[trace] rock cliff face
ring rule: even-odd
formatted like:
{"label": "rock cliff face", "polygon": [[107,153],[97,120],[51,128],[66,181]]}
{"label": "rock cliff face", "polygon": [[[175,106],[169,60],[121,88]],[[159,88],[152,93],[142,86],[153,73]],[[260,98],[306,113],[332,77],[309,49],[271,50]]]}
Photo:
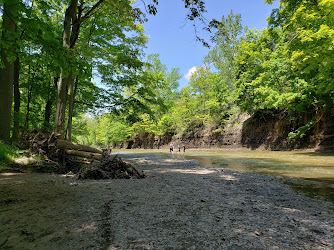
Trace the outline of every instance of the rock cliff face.
{"label": "rock cliff face", "polygon": [[326,113],[322,119],[320,119],[318,126],[315,127],[315,132],[318,133],[319,137],[320,137],[318,147],[323,150],[332,151],[334,151],[334,109],[332,109],[332,111],[327,114]]}
{"label": "rock cliff face", "polygon": [[312,116],[304,114],[295,116],[289,116],[282,112],[283,113],[257,113],[244,122],[242,130],[242,135],[241,144],[246,147],[253,149],[260,148],[270,150],[286,150],[299,149],[312,148],[316,147],[317,142],[313,134],[313,129],[311,128],[305,135],[300,138],[289,140],[288,136],[290,132],[295,131],[300,127],[303,126],[312,120]]}
{"label": "rock cliff face", "polygon": [[315,120],[313,125],[302,137],[298,137],[292,140],[288,140],[288,134],[309,123],[314,115],[310,114],[301,114],[289,115],[283,112],[266,112],[257,113],[251,116],[243,114],[236,117],[233,122],[228,123],[220,132],[215,132],[205,129],[204,126],[198,126],[191,129],[180,135],[174,135],[156,136],[153,134],[144,134],[135,136],[134,140],[126,142],[115,146],[121,148],[141,148],[145,149],[162,148],[168,148],[171,142],[175,146],[180,145],[184,145],[188,148],[234,148],[245,147],[253,149],[282,150],[304,149],[313,148],[324,150],[334,150],[334,109],[332,111],[315,115]]}
{"label": "rock cliff face", "polygon": [[[326,151],[330,151],[334,150],[334,108],[331,111],[299,114],[288,114],[283,112],[273,113],[259,113],[255,114],[242,124],[242,132],[241,145],[253,149],[261,148],[269,150],[282,150],[305,149],[317,149]],[[289,133],[295,131],[303,126],[309,124],[312,122],[309,129],[305,132],[303,136],[290,140],[288,138]]]}
{"label": "rock cliff face", "polygon": [[151,149],[156,148],[158,149],[162,147],[167,147],[170,143],[172,141],[173,135],[156,136],[156,135],[150,133],[146,133],[144,134],[140,134],[135,136],[133,140],[124,142],[120,144],[115,145],[114,147],[119,148],[129,149],[134,148]]}

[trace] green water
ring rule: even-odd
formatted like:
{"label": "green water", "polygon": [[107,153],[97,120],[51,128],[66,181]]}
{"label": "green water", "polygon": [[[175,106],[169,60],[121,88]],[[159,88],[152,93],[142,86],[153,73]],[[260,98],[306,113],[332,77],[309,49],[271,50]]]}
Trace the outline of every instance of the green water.
{"label": "green water", "polygon": [[284,178],[284,182],[290,185],[293,190],[297,191],[309,196],[329,201],[334,203],[334,153],[322,153],[307,151],[263,151],[241,150],[230,150],[190,149],[185,152],[170,154],[167,149],[161,150],[140,150],[119,150],[123,152],[150,154],[154,154],[158,156],[197,160],[200,165],[211,167],[223,167],[241,172],[248,172]]}

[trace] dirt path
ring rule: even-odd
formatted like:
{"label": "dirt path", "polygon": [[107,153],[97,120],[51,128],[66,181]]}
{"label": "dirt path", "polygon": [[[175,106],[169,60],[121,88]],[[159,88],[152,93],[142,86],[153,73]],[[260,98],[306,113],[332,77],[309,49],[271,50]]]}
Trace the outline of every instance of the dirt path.
{"label": "dirt path", "polygon": [[51,175],[38,175],[0,176],[0,249],[334,249],[334,212],[332,204],[311,199],[295,193],[275,178],[248,174],[243,174],[223,168],[206,168],[196,165],[196,162],[177,159],[167,159],[144,155],[122,155],[125,160],[133,162],[147,174],[146,179],[85,181],[78,181]]}

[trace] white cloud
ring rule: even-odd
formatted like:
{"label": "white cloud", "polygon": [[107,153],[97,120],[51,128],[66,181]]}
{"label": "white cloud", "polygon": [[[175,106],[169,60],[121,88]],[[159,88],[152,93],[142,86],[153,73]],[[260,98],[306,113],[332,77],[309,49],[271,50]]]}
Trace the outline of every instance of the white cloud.
{"label": "white cloud", "polygon": [[188,70],[188,71],[184,76],[184,78],[188,80],[189,81],[192,74],[193,74],[197,71],[197,67],[195,66],[193,66],[193,67]]}

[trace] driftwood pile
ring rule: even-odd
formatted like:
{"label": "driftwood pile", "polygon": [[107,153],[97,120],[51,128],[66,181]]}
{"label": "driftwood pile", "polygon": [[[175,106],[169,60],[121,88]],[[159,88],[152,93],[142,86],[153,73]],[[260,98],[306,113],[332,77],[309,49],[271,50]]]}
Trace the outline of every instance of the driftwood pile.
{"label": "driftwood pile", "polygon": [[57,149],[56,144],[58,138],[55,134],[45,130],[36,130],[31,131],[27,131],[23,133],[20,139],[21,147],[32,150],[23,152],[27,157],[31,156],[31,152],[36,153],[43,157],[45,164],[45,168],[50,171],[51,170],[57,173],[63,173],[67,171],[66,166],[72,163],[70,158],[65,159],[63,156],[63,152]]}
{"label": "driftwood pile", "polygon": [[132,164],[127,163],[121,160],[121,158],[117,156],[110,156],[111,150],[107,149],[102,150],[95,148],[70,142],[65,140],[58,139],[58,136],[47,131],[35,130],[28,133],[23,134],[22,141],[25,145],[25,147],[42,156],[45,162],[45,167],[55,172],[64,174],[69,172],[74,173],[74,177],[82,179],[100,179],[143,178],[145,177],[144,173]]}
{"label": "driftwood pile", "polygon": [[139,178],[143,178],[144,176],[143,172],[136,167],[132,164],[122,161],[120,157],[118,155],[114,156],[104,157],[101,161],[95,161],[91,164],[89,168],[82,172],[78,174],[78,179],[122,179]]}

